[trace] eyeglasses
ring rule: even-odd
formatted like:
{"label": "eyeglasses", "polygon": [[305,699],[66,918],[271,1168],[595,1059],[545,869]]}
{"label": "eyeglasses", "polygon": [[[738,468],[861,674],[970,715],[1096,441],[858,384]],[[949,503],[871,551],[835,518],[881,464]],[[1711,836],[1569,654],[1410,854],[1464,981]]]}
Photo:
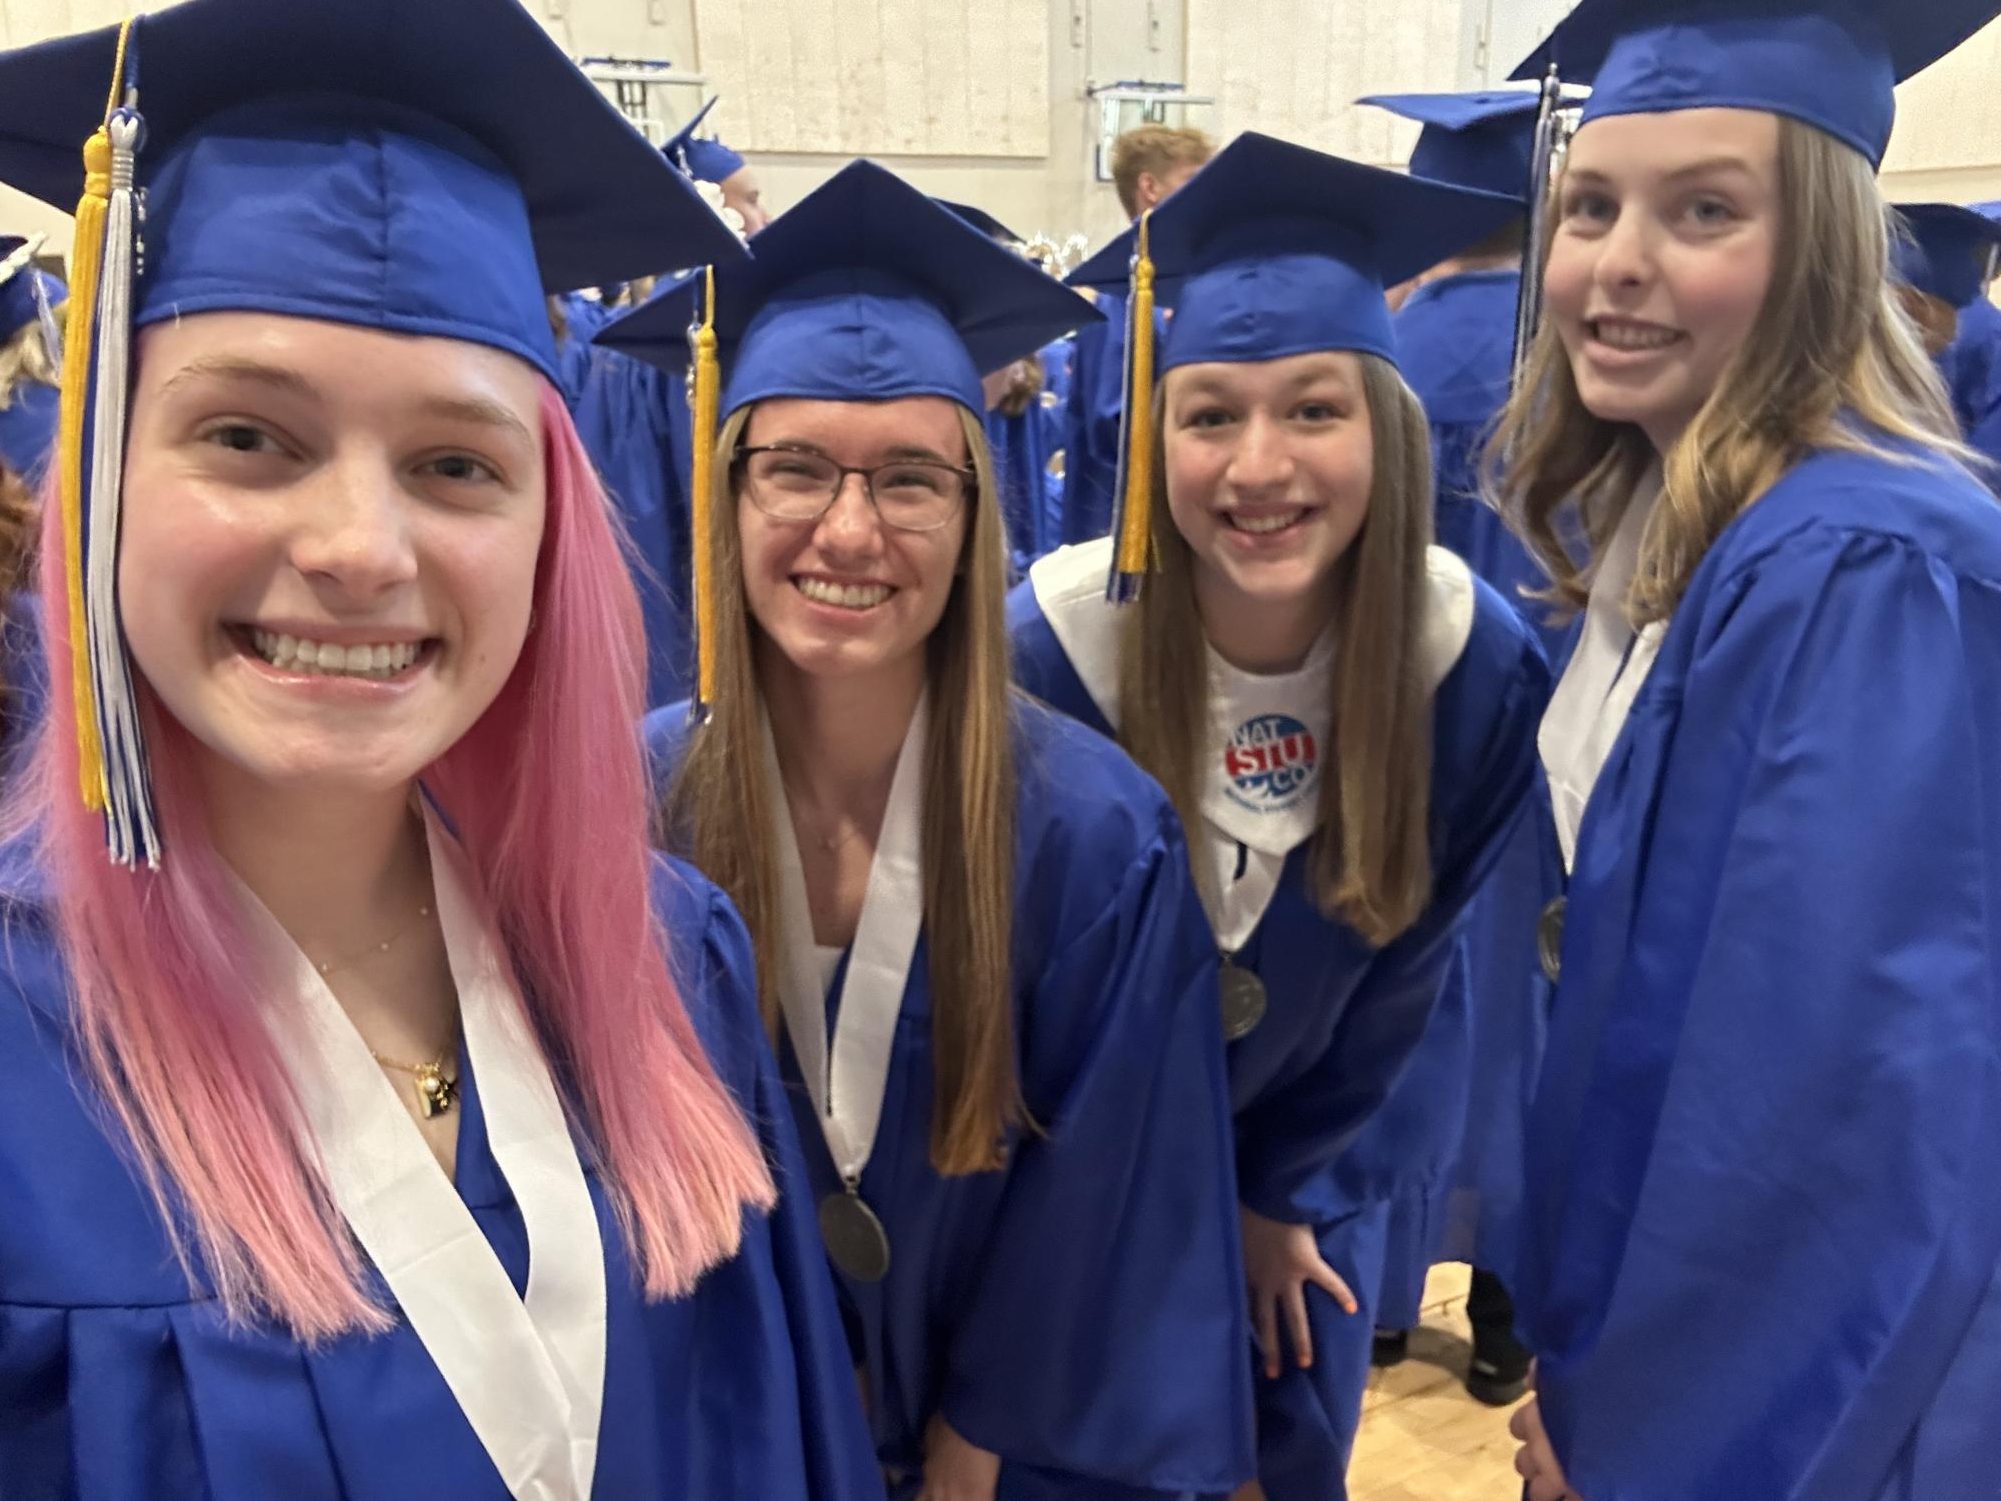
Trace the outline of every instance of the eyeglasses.
{"label": "eyeglasses", "polygon": [[772,519],[790,522],[816,521],[832,506],[849,475],[861,475],[868,498],[885,526],[918,533],[946,526],[976,486],[976,471],[938,461],[905,458],[865,468],[844,466],[817,452],[777,444],[740,449],[733,461],[754,506]]}

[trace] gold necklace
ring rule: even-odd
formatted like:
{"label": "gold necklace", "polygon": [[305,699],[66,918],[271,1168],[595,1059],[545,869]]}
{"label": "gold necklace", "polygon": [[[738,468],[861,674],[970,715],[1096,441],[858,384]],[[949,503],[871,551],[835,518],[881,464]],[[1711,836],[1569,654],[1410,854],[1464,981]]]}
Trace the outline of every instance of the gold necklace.
{"label": "gold necklace", "polygon": [[414,929],[418,924],[430,918],[432,910],[427,903],[419,906],[415,917],[384,940],[369,949],[338,960],[317,963],[315,967],[323,978],[347,969],[363,960],[389,951],[397,941]]}
{"label": "gold necklace", "polygon": [[382,1066],[412,1075],[414,1088],[422,1116],[429,1119],[448,1112],[457,1100],[458,1084],[456,1078],[447,1076],[444,1071],[445,1055],[434,1061],[415,1064],[396,1061],[370,1049],[371,1055]]}

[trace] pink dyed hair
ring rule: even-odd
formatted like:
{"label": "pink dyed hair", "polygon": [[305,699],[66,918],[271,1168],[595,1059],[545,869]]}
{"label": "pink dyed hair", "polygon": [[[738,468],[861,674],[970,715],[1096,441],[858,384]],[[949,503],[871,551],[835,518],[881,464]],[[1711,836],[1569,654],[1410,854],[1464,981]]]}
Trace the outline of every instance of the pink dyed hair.
{"label": "pink dyed hair", "polygon": [[[649,788],[637,726],[643,703],[644,630],[612,515],[562,399],[545,383],[541,403],[548,491],[534,630],[497,701],[423,779],[468,850],[544,1048],[576,1088],[576,1107],[650,1298],[678,1296],[739,1248],[745,1207],[767,1211],[776,1199],[770,1173],[740,1108],[714,1073],[670,975],[666,939],[650,903]],[[232,1318],[275,1317],[308,1342],[389,1324],[362,1284],[362,1259],[301,1142],[298,1107],[242,964],[229,877],[206,832],[190,737],[147,692],[147,730],[166,857],[160,872],[126,872],[107,860],[100,819],[80,806],[58,507],[45,508],[41,579],[50,688],[47,719],[17,807],[39,830],[87,1068],[113,1110],[190,1268],[197,1258]]]}

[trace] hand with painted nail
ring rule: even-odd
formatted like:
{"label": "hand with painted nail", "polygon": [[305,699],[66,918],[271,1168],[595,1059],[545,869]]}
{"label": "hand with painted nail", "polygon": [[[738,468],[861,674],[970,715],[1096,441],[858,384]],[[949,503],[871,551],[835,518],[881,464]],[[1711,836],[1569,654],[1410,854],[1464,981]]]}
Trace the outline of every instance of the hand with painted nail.
{"label": "hand with painted nail", "polygon": [[1240,1205],[1240,1216],[1253,1322],[1267,1377],[1275,1380],[1281,1373],[1279,1326],[1282,1317],[1300,1369],[1312,1367],[1313,1349],[1306,1305],[1306,1288],[1313,1285],[1333,1297],[1345,1313],[1355,1315],[1358,1307],[1355,1296],[1341,1276],[1322,1258],[1312,1227],[1275,1221]]}

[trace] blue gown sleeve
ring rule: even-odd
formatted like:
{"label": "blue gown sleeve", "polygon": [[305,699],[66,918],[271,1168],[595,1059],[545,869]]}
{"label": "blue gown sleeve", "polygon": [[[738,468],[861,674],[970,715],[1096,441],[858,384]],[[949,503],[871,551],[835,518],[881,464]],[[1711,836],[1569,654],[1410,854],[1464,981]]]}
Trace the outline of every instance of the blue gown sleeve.
{"label": "blue gown sleeve", "polygon": [[[1618,973],[1616,1003],[1582,1041],[1595,1059],[1556,1230],[1554,1291],[1564,1305],[1590,1311],[1547,1357],[1545,1417],[1574,1487],[1592,1501],[1738,1496],[1784,1501],[1877,1497],[1976,1328],[1986,1299],[1986,1371],[1975,1404],[1945,1419],[1981,1472],[1932,1477],[1907,1493],[1924,1498],[1988,1495],[2001,1377],[1997,1267],[2001,1267],[2001,918],[2001,585],[1970,583],[1898,538],[1831,531],[1757,562],[1695,647],[1679,703],[1649,708],[1674,717],[1657,778],[1637,790],[1602,783],[1594,798],[1650,797],[1632,891],[1611,892],[1626,927],[1612,953],[1591,927],[1566,936],[1565,972]],[[1577,880],[1591,854],[1588,820]]]}
{"label": "blue gown sleeve", "polygon": [[952,1347],[941,1411],[975,1445],[1009,1455],[1001,1492],[1008,1497],[1150,1498],[1187,1492],[1228,1493],[1253,1472],[1249,1344],[1231,1167],[1228,1093],[1216,998],[1216,961],[1178,827],[1163,799],[1157,835],[1116,879],[1108,905],[1043,965],[1034,1012],[1083,1035],[1082,1065],[1030,1135],[1014,1146],[1018,1158],[971,1306],[964,1310]]}
{"label": "blue gown sleeve", "polygon": [[703,927],[701,994],[706,998],[699,1024],[712,1054],[755,1062],[726,1072],[750,1077],[748,1086],[738,1086],[742,1104],[757,1133],[780,1194],[769,1224],[773,1263],[785,1304],[802,1444],[806,1462],[801,1501],[883,1501],[885,1486],[861,1409],[859,1388],[818,1231],[815,1202],[775,1062],[758,1015],[753,953],[746,927],[722,892],[707,886],[708,915]]}
{"label": "blue gown sleeve", "polygon": [[[1525,629],[1517,626],[1499,634],[1499,650],[1491,662],[1483,655],[1458,669],[1499,685],[1466,776],[1434,774],[1434,796],[1444,803],[1435,813],[1433,901],[1412,927],[1377,953],[1322,1056],[1298,1060],[1262,1097],[1238,1113],[1237,1164],[1243,1203],[1265,1217],[1293,1224],[1327,1224],[1394,1190],[1395,1163],[1347,1159],[1348,1149],[1387,1096],[1422,1036],[1462,940],[1462,916],[1527,806],[1535,772],[1535,733],[1548,692],[1547,668]],[[1437,755],[1440,766],[1449,768],[1453,739],[1463,731],[1442,723]],[[1461,712],[1461,722],[1478,734],[1481,717]]]}

